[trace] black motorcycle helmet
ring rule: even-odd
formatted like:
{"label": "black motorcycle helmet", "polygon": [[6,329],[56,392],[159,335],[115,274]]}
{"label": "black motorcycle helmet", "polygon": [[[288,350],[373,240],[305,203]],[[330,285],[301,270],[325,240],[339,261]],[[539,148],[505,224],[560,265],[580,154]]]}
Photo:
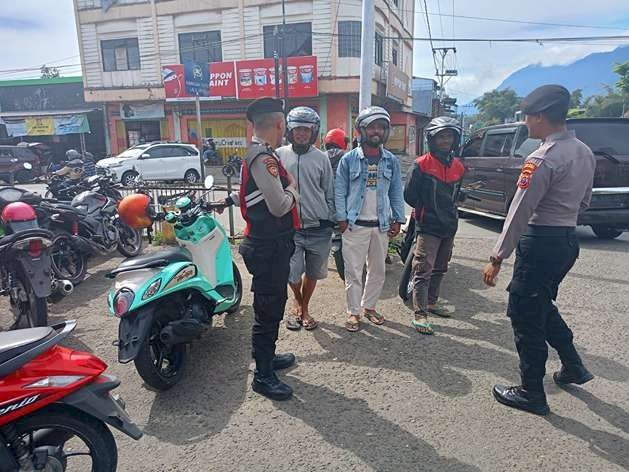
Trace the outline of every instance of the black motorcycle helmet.
{"label": "black motorcycle helmet", "polygon": [[[448,164],[452,161],[453,156],[459,146],[462,134],[462,129],[457,120],[451,117],[445,116],[441,116],[435,118],[429,122],[425,129],[426,139],[431,153],[440,160]],[[436,148],[434,144],[434,136],[445,130],[453,130],[455,137],[451,148],[448,152],[444,152]]]}

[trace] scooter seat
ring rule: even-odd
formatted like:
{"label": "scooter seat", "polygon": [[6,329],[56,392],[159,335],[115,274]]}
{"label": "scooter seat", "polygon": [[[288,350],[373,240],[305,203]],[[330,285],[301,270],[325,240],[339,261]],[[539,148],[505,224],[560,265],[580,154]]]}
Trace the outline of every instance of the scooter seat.
{"label": "scooter seat", "polygon": [[117,268],[105,275],[109,278],[114,278],[117,274],[133,270],[157,267],[162,267],[175,262],[187,262],[192,261],[192,255],[187,249],[179,247],[175,247],[148,254],[130,258],[122,262]]}
{"label": "scooter seat", "polygon": [[51,337],[55,335],[54,329],[50,327],[37,327],[12,331],[0,332],[0,364],[1,364],[25,352]]}

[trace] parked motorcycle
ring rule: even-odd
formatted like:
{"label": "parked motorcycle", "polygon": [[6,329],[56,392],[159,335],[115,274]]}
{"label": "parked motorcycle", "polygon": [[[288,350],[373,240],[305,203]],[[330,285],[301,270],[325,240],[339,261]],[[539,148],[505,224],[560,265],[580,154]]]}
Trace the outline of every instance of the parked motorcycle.
{"label": "parked motorcycle", "polygon": [[76,321],[67,321],[51,327],[41,327],[0,333],[0,472],[36,471],[78,471],[115,472],[117,467],[117,446],[108,425],[137,440],[143,434],[125,412],[124,401],[109,393],[121,383],[115,377],[104,374],[106,364],[93,355],[72,350],[59,345],[76,326]]}
{"label": "parked motorcycle", "polygon": [[76,240],[82,253],[90,256],[95,254],[106,255],[117,249],[124,257],[133,257],[138,255],[142,248],[142,236],[141,231],[131,228],[119,219],[117,211],[117,205],[123,198],[118,189],[120,184],[116,184],[109,175],[95,175],[84,180],[84,184],[89,190],[84,191],[75,196],[69,205],[61,202],[52,202],[48,205],[51,210],[58,210],[58,216],[54,219],[55,224],[59,229],[78,237]]}
{"label": "parked motorcycle", "polygon": [[[223,208],[224,204],[208,203],[201,197],[180,196],[176,201],[177,212],[155,214],[148,195],[134,194],[126,197],[120,205],[121,217],[132,224],[133,219],[148,220],[148,224],[162,219],[174,225],[175,234],[180,247],[163,250],[124,261],[106,276],[115,280],[113,289],[109,293],[108,302],[111,313],[120,319],[118,346],[118,359],[122,363],[133,361],[139,374],[147,384],[156,389],[163,390],[170,388],[181,380],[187,355],[187,344],[200,337],[206,327],[211,327],[213,315],[224,313],[235,313],[239,308],[242,296],[242,280],[237,267],[232,260],[230,244],[225,230],[213,216],[213,210]],[[209,191],[213,185],[213,176],[207,176],[205,186]]]}
{"label": "parked motorcycle", "polygon": [[[9,296],[11,310],[14,318],[13,328],[25,326],[30,327],[47,325],[47,299],[52,302],[57,302],[74,291],[71,281],[54,278],[51,266],[51,250],[53,234],[49,231],[39,227],[36,213],[33,207],[23,202],[12,202],[4,205],[1,213],[0,242],[0,293]],[[14,189],[4,187],[0,192],[0,204],[5,195]]]}

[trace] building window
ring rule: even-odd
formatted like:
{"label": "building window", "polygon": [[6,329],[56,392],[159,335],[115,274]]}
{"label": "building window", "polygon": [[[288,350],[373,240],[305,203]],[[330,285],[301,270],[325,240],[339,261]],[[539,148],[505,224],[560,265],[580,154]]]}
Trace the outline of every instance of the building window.
{"label": "building window", "polygon": [[311,23],[294,23],[285,25],[285,36],[281,44],[279,40],[282,29],[282,25],[271,25],[263,27],[264,45],[264,58],[272,58],[275,51],[277,50],[278,54],[282,55],[281,45],[285,46],[285,53],[287,57],[300,56],[308,56],[312,55],[312,27]]}
{"label": "building window", "polygon": [[338,57],[360,57],[361,53],[361,21],[339,21],[338,26],[338,32],[339,36],[338,41]]}
{"label": "building window", "polygon": [[392,61],[393,65],[398,66],[398,49],[394,48],[392,50]]}
{"label": "building window", "polygon": [[221,62],[222,58],[221,35],[221,31],[210,31],[206,32],[182,33],[178,35],[179,39],[180,62],[192,61],[204,64],[212,62]]}
{"label": "building window", "polygon": [[375,64],[381,66],[383,63],[383,36],[377,32],[375,34]]}
{"label": "building window", "polygon": [[101,45],[103,65],[104,72],[116,71],[135,70],[140,70],[140,58],[137,38],[126,38],[128,39],[105,40],[101,41]]}

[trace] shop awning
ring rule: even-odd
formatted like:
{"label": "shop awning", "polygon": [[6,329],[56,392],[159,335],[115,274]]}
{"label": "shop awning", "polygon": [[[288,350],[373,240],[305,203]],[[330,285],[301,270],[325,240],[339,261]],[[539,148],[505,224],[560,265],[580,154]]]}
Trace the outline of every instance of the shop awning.
{"label": "shop awning", "polygon": [[0,112],[0,123],[4,124],[6,128],[8,136],[18,137],[19,136],[44,136],[89,133],[90,129],[86,113],[94,110],[94,108],[81,108],[83,109],[64,110],[24,111]]}
{"label": "shop awning", "polygon": [[31,117],[32,118],[42,117],[57,116],[66,116],[71,115],[88,113],[95,110],[97,108],[79,108],[81,109],[61,110],[31,111],[6,111],[4,112],[0,111],[0,118],[14,119]]}

